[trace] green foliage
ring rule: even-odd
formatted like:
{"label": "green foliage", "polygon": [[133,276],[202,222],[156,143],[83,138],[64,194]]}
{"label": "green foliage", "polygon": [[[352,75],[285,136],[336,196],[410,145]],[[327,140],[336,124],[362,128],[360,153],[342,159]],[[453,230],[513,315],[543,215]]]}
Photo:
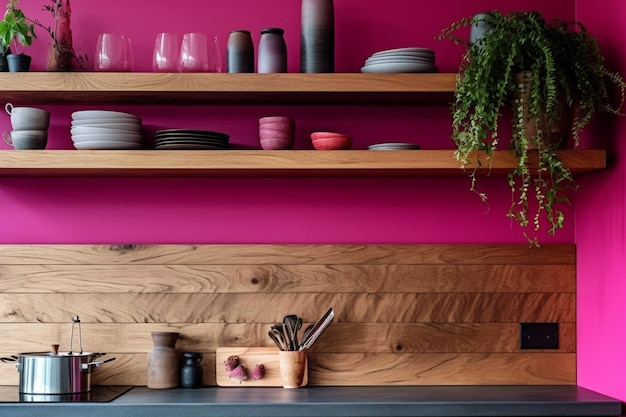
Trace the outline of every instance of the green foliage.
{"label": "green foliage", "polygon": [[19,50],[19,45],[28,46],[32,45],[32,41],[36,36],[34,30],[34,25],[30,23],[21,10],[9,5],[5,14],[4,18],[0,23],[0,41],[4,47],[8,49],[12,43],[17,54]]}
{"label": "green foliage", "polygon": [[[529,241],[538,244],[536,237],[541,227],[541,216],[545,216],[549,224],[548,233],[552,235],[563,226],[564,214],[556,207],[561,203],[569,203],[568,193],[576,187],[571,171],[559,161],[555,151],[564,144],[548,140],[562,123],[565,116],[571,115],[571,121],[565,133],[572,138],[574,147],[579,145],[580,133],[597,111],[619,114],[624,102],[625,83],[620,75],[607,70],[596,40],[580,22],[546,21],[540,12],[513,12],[505,14],[494,11],[479,19],[490,26],[487,34],[473,44],[456,35],[457,31],[474,23],[474,18],[465,18],[453,23],[441,32],[438,39],[448,39],[467,46],[457,78],[457,84],[452,108],[453,130],[452,137],[457,147],[455,155],[462,165],[481,164],[476,151],[484,151],[491,161],[500,144],[499,129],[503,110],[507,105],[512,107],[512,135],[510,149],[519,159],[518,165],[508,178],[512,193],[512,202],[507,215],[521,226]],[[616,85],[621,93],[621,101],[615,106],[611,105],[607,88],[608,83]],[[472,173],[472,191],[477,178]]]}

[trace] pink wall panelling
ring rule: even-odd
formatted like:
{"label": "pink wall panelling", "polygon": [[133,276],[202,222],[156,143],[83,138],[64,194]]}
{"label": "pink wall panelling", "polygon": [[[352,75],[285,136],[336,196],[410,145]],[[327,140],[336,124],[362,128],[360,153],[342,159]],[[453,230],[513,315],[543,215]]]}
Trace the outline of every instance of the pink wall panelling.
{"label": "pink wall panelling", "polygon": [[[522,243],[519,229],[504,216],[508,203],[507,199],[498,198],[504,179],[483,179],[481,189],[493,196],[488,207],[468,190],[469,182],[452,179],[311,178],[253,179],[154,178],[150,179],[119,178],[115,179],[58,179],[11,178],[2,180],[0,199],[3,203],[3,215],[0,219],[1,241],[5,243],[309,243]],[[572,233],[566,229],[555,238],[546,239],[545,243],[571,243]]]}
{"label": "pink wall panelling", "polygon": [[[578,383],[583,386],[626,401],[626,279],[626,163],[626,117],[605,117],[596,121],[590,130],[594,145],[608,148],[610,167],[606,172],[582,179],[576,207],[576,239],[578,251],[578,316],[577,320]],[[626,16],[626,3],[621,0],[603,0],[600,6],[596,0],[577,0],[576,4],[577,18],[586,23],[590,31],[595,34],[606,57],[608,66],[626,76],[626,49],[623,40],[626,36],[626,28],[623,23]]]}

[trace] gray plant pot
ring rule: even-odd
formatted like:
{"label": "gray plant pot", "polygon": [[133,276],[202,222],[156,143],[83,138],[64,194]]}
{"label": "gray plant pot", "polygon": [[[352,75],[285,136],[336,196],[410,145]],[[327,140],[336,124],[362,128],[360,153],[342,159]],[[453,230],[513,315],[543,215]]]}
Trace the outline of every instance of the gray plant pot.
{"label": "gray plant pot", "polygon": [[30,66],[32,58],[30,56],[22,54],[7,54],[8,72],[27,72],[30,70]]}

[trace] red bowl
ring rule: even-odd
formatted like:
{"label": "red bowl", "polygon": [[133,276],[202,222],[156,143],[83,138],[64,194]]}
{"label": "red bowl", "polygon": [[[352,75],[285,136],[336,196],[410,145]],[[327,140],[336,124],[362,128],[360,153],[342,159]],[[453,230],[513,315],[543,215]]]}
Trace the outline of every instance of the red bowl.
{"label": "red bowl", "polygon": [[318,150],[346,150],[351,148],[352,144],[352,138],[347,136],[337,136],[335,137],[323,137],[312,139],[312,143],[314,148]]}
{"label": "red bowl", "polygon": [[317,132],[312,132],[310,136],[311,136],[311,139],[326,138],[331,138],[335,137],[344,138],[350,137],[348,135],[340,133],[323,131],[319,131]]}

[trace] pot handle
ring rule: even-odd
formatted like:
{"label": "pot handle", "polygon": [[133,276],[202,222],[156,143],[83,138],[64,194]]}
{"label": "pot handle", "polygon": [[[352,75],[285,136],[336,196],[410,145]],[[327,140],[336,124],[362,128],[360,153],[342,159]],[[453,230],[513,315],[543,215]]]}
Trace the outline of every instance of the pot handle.
{"label": "pot handle", "polygon": [[92,367],[98,367],[103,364],[109,362],[110,362],[116,359],[115,357],[111,358],[110,358],[103,361],[95,361],[83,364],[82,363],[82,368],[83,370],[87,370],[91,368]]}
{"label": "pot handle", "polygon": [[4,357],[0,358],[0,361],[4,363],[12,362],[16,362],[18,359],[18,357],[13,355],[9,357]]}

